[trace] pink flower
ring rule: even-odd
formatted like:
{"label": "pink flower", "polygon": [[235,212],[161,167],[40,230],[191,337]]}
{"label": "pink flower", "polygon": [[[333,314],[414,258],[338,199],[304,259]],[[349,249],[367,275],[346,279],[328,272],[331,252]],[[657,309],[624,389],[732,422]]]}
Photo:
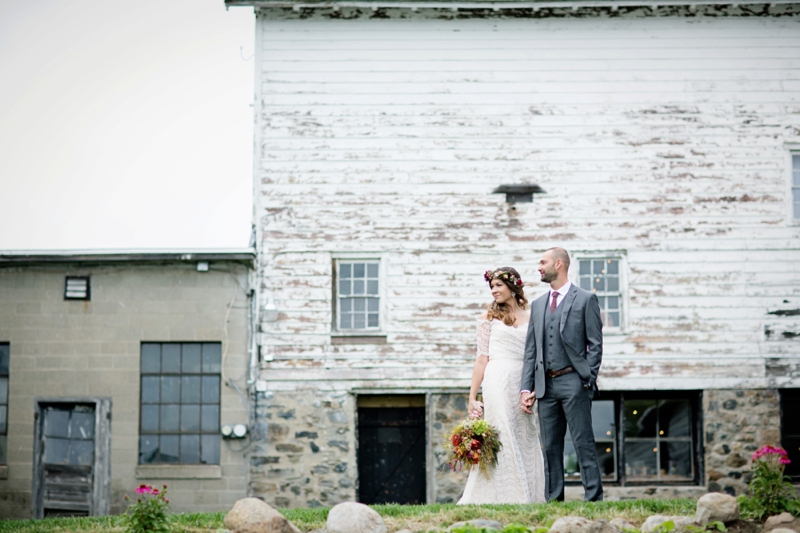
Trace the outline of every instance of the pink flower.
{"label": "pink flower", "polygon": [[153,495],[157,495],[161,492],[157,489],[153,488],[151,491],[151,494]]}
{"label": "pink flower", "polygon": [[138,494],[151,494],[154,489],[148,485],[144,484],[142,484],[134,490]]}
{"label": "pink flower", "polygon": [[779,463],[783,465],[787,465],[791,463],[791,461],[787,458],[781,458],[779,461]]}

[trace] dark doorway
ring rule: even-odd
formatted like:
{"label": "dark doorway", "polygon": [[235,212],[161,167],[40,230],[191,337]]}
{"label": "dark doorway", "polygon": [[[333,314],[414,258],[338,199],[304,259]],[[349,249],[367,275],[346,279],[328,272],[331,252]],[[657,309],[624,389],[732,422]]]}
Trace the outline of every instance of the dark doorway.
{"label": "dark doorway", "polygon": [[104,399],[92,401],[37,401],[34,461],[33,500],[33,513],[35,518],[54,516],[89,516],[108,513],[108,492],[110,477],[108,468],[110,401]]}
{"label": "dark doorway", "polygon": [[360,396],[358,404],[358,455],[359,501],[366,504],[396,503],[401,504],[424,504],[426,500],[425,433],[425,396]]}

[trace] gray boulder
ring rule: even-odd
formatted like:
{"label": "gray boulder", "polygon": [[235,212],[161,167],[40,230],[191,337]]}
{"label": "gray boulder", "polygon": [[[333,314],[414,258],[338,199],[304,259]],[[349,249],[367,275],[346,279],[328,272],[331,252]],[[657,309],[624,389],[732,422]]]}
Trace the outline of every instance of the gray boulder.
{"label": "gray boulder", "polygon": [[605,520],[599,520],[593,521],[582,517],[574,516],[566,516],[556,520],[550,528],[549,533],[619,533],[619,530]]}
{"label": "gray boulder", "polygon": [[257,498],[245,498],[236,502],[231,510],[226,515],[224,519],[224,526],[233,533],[301,533],[299,529],[292,524],[281,514],[265,502]]}
{"label": "gray boulder", "polygon": [[637,526],[622,518],[618,517],[610,520],[610,525],[623,532],[627,530],[638,530]]}
{"label": "gray boulder", "polygon": [[651,533],[667,521],[672,521],[675,526],[675,531],[682,532],[687,531],[687,526],[697,526],[692,517],[680,516],[674,516],[655,515],[648,517],[641,528],[642,533]]}
{"label": "gray boulder", "polygon": [[333,507],[329,512],[325,529],[330,533],[387,533],[387,528],[381,516],[375,511],[364,504],[353,502],[344,502]]}
{"label": "gray boulder", "polygon": [[769,533],[797,533],[796,531],[786,528],[778,528],[771,530],[771,532]]}
{"label": "gray boulder", "polygon": [[736,498],[730,495],[717,492],[713,492],[704,495],[698,500],[694,520],[697,524],[704,525],[716,521],[727,523],[737,520],[740,515],[740,511],[738,502]]}
{"label": "gray boulder", "polygon": [[764,525],[764,529],[769,529],[774,527],[780,524],[794,522],[794,517],[789,512],[785,512],[780,514],[769,517],[766,521]]}
{"label": "gray boulder", "polygon": [[462,521],[451,524],[445,531],[449,532],[456,528],[461,527],[468,524],[476,528],[494,529],[498,531],[503,531],[503,525],[499,521],[484,519],[474,519],[467,521]]}

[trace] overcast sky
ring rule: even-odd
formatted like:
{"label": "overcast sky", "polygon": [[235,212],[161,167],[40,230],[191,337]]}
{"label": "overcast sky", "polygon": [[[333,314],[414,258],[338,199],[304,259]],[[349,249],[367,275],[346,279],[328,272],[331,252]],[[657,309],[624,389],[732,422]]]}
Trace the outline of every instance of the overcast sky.
{"label": "overcast sky", "polygon": [[36,249],[245,247],[249,242],[251,219],[253,52],[254,21],[252,8],[232,8],[226,12],[223,0],[29,0],[0,2],[0,249]]}

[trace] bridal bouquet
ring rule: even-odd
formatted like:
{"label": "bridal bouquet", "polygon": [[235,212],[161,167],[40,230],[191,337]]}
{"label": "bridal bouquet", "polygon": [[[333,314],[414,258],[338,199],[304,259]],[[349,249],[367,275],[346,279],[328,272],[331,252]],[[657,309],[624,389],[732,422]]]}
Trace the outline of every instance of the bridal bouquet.
{"label": "bridal bouquet", "polygon": [[488,474],[489,467],[494,467],[497,463],[497,454],[502,447],[497,429],[481,418],[468,418],[457,424],[444,444],[449,453],[447,460],[450,467],[454,470],[478,465],[482,473]]}

